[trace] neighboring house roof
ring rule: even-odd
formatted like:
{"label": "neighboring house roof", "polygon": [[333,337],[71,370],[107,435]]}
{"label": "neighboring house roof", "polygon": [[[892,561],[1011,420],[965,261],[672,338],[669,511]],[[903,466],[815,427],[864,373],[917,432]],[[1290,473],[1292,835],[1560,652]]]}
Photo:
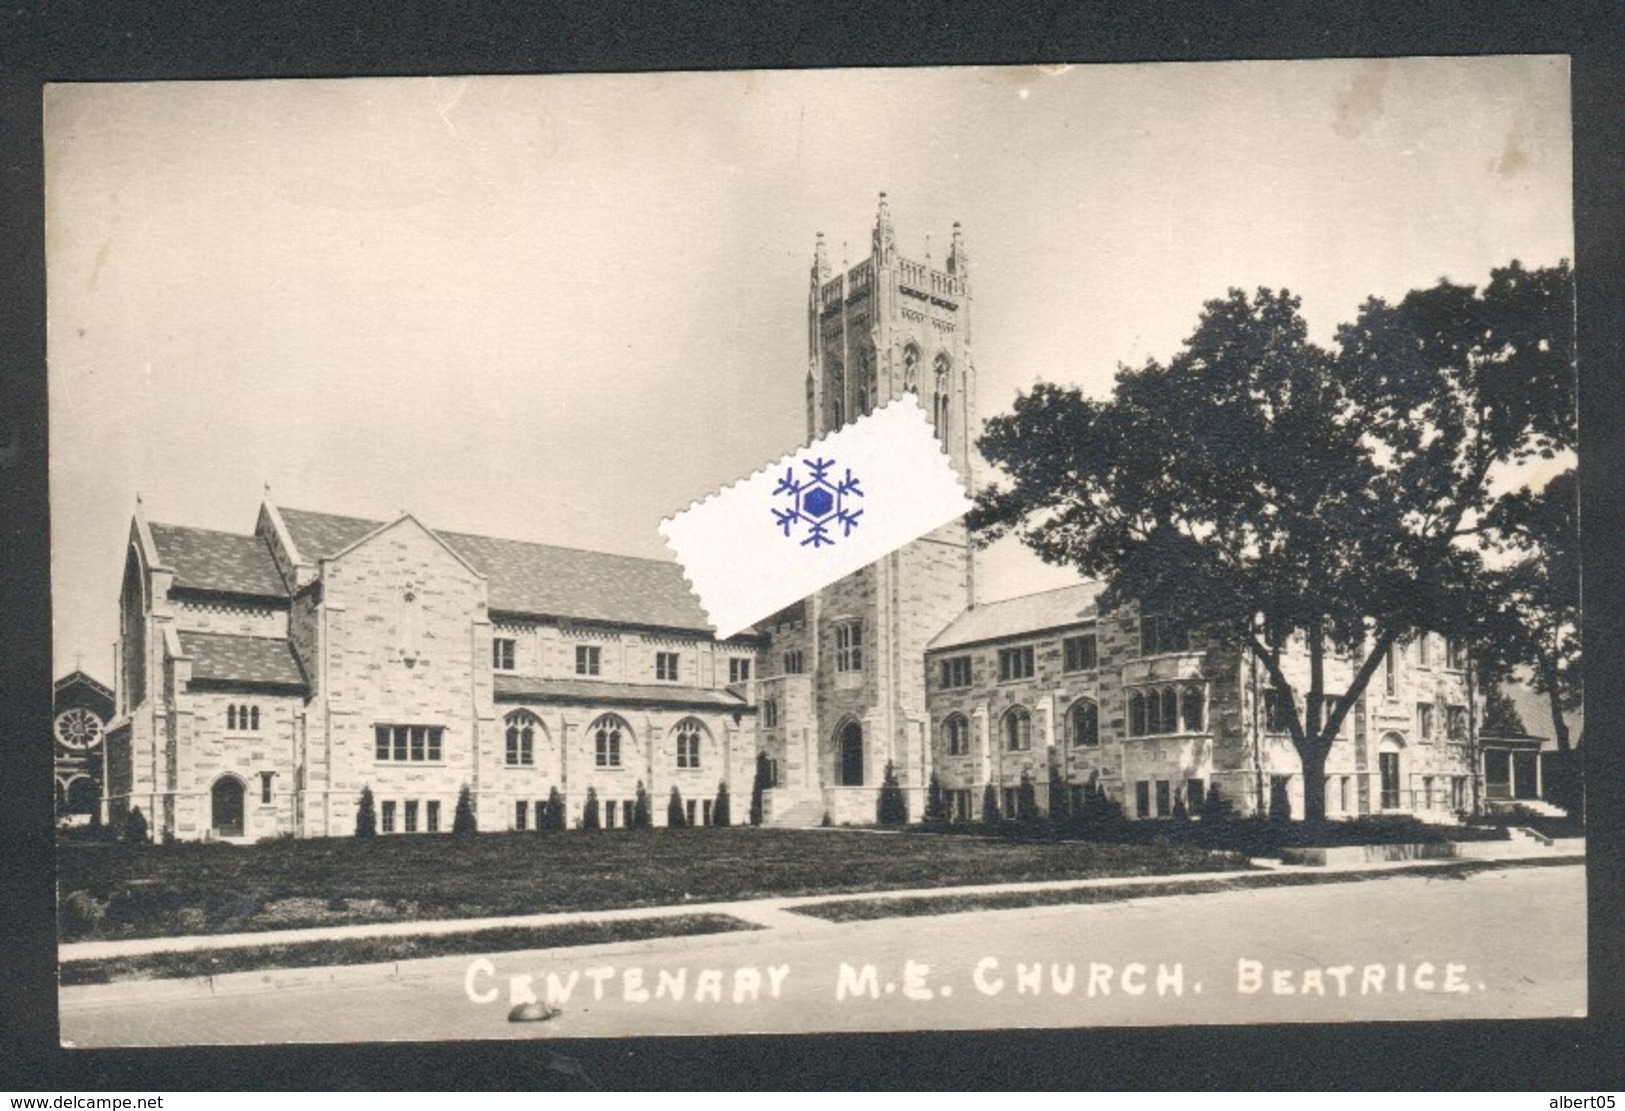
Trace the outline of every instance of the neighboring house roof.
{"label": "neighboring house roof", "polygon": [[192,678],[196,681],[252,685],[272,685],[305,688],[305,680],[290,644],[285,639],[182,631],[178,634],[182,651],[192,660]]}
{"label": "neighboring house roof", "polygon": [[[1514,680],[1503,684],[1503,690],[1518,712],[1519,717],[1531,736],[1542,737],[1551,747],[1556,748],[1555,733],[1549,696],[1535,691],[1532,686],[1521,680]],[[1584,725],[1584,711],[1582,707],[1564,712],[1564,719],[1568,727],[1570,744],[1575,745],[1581,741]]]}
{"label": "neighboring house roof", "polygon": [[964,611],[927,645],[929,651],[1015,637],[1030,636],[1039,632],[1092,620],[1097,616],[1096,599],[1103,589],[1100,583],[1082,583],[1060,588],[974,606]]}
{"label": "neighboring house roof", "polygon": [[[488,581],[489,607],[494,611],[562,617],[582,620],[709,632],[710,624],[677,563],[459,533],[435,533]],[[382,522],[290,509],[278,510],[302,558],[314,560],[335,554],[379,528]]]}
{"label": "neighboring house roof", "polygon": [[114,697],[114,693],[111,689],[80,669],[76,669],[55,681],[53,689],[58,695],[74,685],[82,685],[90,692],[111,702]]}
{"label": "neighboring house roof", "polygon": [[622,683],[588,680],[558,680],[498,673],[494,678],[495,695],[497,700],[598,705],[683,707],[697,709],[754,712],[754,708],[730,691],[655,684]]}
{"label": "neighboring house roof", "polygon": [[285,599],[288,593],[268,546],[262,538],[199,528],[152,523],[149,527],[161,564],[174,569],[174,587],[221,593]]}

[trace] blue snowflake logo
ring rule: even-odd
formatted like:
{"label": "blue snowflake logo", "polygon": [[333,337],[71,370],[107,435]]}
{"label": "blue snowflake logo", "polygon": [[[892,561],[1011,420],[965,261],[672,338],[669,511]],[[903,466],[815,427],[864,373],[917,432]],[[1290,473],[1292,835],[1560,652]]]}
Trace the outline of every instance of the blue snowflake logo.
{"label": "blue snowflake logo", "polygon": [[789,509],[772,508],[772,513],[784,536],[790,537],[795,526],[806,525],[806,538],[799,541],[801,545],[817,548],[834,544],[836,539],[829,530],[840,525],[842,538],[850,536],[864,510],[851,508],[854,499],[864,497],[858,481],[849,468],[844,469],[844,478],[838,481],[829,476],[836,460],[818,459],[801,461],[810,474],[802,480],[796,480],[794,466],[788,468],[773,490],[773,496],[785,495],[789,498]]}

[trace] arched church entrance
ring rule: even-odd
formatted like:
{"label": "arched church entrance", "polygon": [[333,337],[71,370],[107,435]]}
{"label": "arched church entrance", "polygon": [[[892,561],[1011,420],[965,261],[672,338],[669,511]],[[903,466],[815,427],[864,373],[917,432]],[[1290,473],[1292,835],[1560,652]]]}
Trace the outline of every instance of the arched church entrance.
{"label": "arched church entrance", "polygon": [[91,815],[98,809],[100,801],[100,793],[96,783],[88,776],[80,775],[69,781],[66,792],[64,809],[66,813],[77,815]]}
{"label": "arched church entrance", "polygon": [[223,776],[214,783],[211,792],[211,828],[217,837],[241,837],[244,833],[244,784],[234,776]]}
{"label": "arched church entrance", "polygon": [[1401,757],[1405,742],[1398,734],[1388,733],[1383,736],[1379,745],[1378,759],[1380,788],[1379,805],[1383,810],[1397,809],[1402,806],[1402,782]]}
{"label": "arched church entrance", "polygon": [[839,772],[839,782],[841,786],[862,786],[864,782],[864,754],[863,733],[861,725],[856,722],[849,722],[841,729],[838,748]]}

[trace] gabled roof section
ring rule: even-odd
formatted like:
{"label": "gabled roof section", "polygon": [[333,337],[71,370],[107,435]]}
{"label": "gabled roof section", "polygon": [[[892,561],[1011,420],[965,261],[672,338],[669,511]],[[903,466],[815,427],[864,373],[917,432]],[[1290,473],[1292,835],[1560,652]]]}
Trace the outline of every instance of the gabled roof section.
{"label": "gabled roof section", "polygon": [[182,652],[192,660],[192,679],[196,681],[238,685],[290,687],[305,691],[305,679],[289,643],[284,639],[181,631],[178,635]]}
{"label": "gabled roof section", "polygon": [[444,536],[429,529],[409,513],[403,513],[398,517],[382,524],[351,544],[325,558],[338,559],[363,546],[376,537],[408,522],[428,536],[462,566],[474,574],[484,578],[484,573],[474,566],[457,550],[449,544]]}
{"label": "gabled roof section", "polygon": [[175,576],[173,584],[176,588],[258,597],[287,599],[287,591],[268,547],[260,537],[151,522],[148,527],[162,565],[173,569]]}
{"label": "gabled roof section", "polygon": [[1089,582],[978,605],[964,611],[927,645],[929,651],[997,640],[1031,636],[1040,632],[1091,621],[1097,617],[1097,598],[1104,588],[1102,583]]}
{"label": "gabled roof section", "polygon": [[75,686],[81,686],[92,693],[109,700],[113,699],[114,693],[111,689],[80,669],[76,669],[55,681],[53,688],[55,692],[59,694]]}
{"label": "gabled roof section", "polygon": [[314,561],[334,555],[347,548],[377,529],[384,522],[278,507],[279,514],[302,559]]}
{"label": "gabled roof section", "polygon": [[[487,578],[489,608],[494,611],[710,633],[711,627],[677,563],[466,534],[445,532],[436,534],[475,570]],[[380,528],[382,522],[283,508],[280,514],[303,558],[318,559],[338,553]]]}

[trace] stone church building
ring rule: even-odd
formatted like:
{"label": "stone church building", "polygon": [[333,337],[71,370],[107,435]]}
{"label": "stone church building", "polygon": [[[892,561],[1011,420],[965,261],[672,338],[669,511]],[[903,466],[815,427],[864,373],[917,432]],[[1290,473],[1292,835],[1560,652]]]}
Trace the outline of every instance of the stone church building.
{"label": "stone church building", "polygon": [[[469,788],[481,830],[533,829],[552,790],[561,792],[570,824],[580,823],[590,790],[606,827],[627,825],[641,784],[661,825],[674,787],[692,824],[709,824],[723,784],[738,820],[746,813],[759,751],[768,758],[767,821],[790,825],[873,821],[884,768],[891,763],[917,817],[935,772],[956,815],[976,818],[988,783],[1009,815],[1024,777],[1048,808],[1052,775],[1073,802],[1090,783],[1120,801],[1129,817],[1168,816],[1180,798],[1192,810],[1215,785],[1239,813],[1259,812],[1283,789],[1301,815],[1301,775],[1273,694],[1249,661],[1134,605],[1099,614],[1092,583],[977,605],[974,553],[962,523],[943,527],[726,641],[717,641],[676,563],[435,530],[409,514],[371,521],[280,507],[266,499],[249,534],[148,522],[138,508],[125,550],[115,715],[106,728],[106,808],[117,826],[139,805],[156,835],[184,840],[352,835],[362,789],[373,791],[380,834],[448,831],[460,789]],[[969,257],[957,224],[941,267],[902,256],[883,193],[867,258],[835,274],[820,235],[810,275],[807,436],[817,438],[908,390],[919,395],[954,466],[972,483],[976,414]],[[1329,813],[1447,812],[1472,806],[1474,708],[1460,652],[1434,635],[1397,647],[1355,711],[1327,766]],[[1352,674],[1349,660],[1330,660],[1330,682]]]}

